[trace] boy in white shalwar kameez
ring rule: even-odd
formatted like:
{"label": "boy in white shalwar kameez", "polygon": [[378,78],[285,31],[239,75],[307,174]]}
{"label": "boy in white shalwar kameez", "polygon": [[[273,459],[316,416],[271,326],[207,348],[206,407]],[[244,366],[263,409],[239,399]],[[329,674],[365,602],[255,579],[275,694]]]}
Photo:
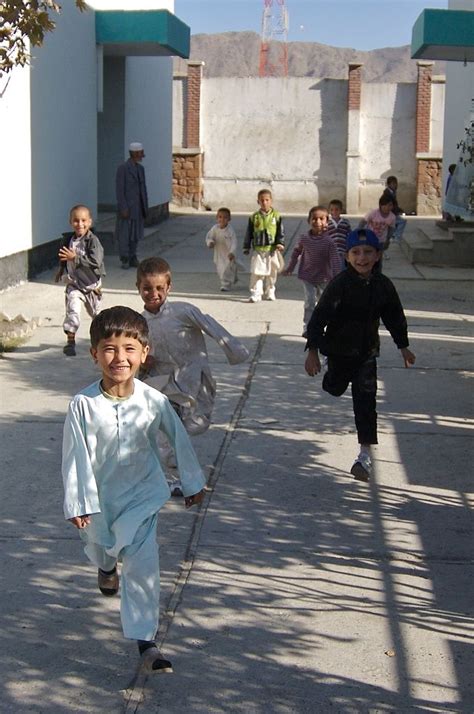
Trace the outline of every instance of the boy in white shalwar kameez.
{"label": "boy in white shalwar kameez", "polygon": [[98,567],[98,586],[105,596],[115,595],[120,587],[116,563],[122,561],[121,588],[121,618],[124,637],[137,640],[140,654],[147,669],[158,672],[171,671],[171,663],[162,657],[156,646],[155,637],[158,628],[160,576],[156,528],[158,512],[171,495],[161,466],[157,444],[158,433],[164,433],[174,448],[187,508],[202,501],[205,480],[185,429],[165,396],[134,378],[148,354],[148,327],[144,317],[127,307],[112,307],[95,317],[91,326],[91,354],[102,370],[102,379],[85,388],[71,400],[64,428],[62,472],[65,492],[64,515],[80,530],[88,558]]}
{"label": "boy in white shalwar kameez", "polygon": [[[247,348],[212,317],[203,313],[195,306],[187,302],[169,302],[167,298],[171,288],[171,272],[169,264],[164,259],[152,257],[142,261],[137,270],[137,287],[144,302],[143,315],[147,321],[150,333],[150,355],[147,359],[145,381],[165,393],[175,407],[189,435],[201,434],[209,428],[216,394],[216,384],[211,372],[204,335],[208,335],[218,343],[230,364],[239,364],[250,357]],[[162,448],[162,458],[168,458],[165,447]],[[179,484],[175,483],[177,491],[175,495],[179,495]]]}
{"label": "boy in white shalwar kameez", "polygon": [[220,290],[227,293],[237,281],[238,265],[236,258],[237,244],[237,238],[234,229],[230,224],[231,218],[231,211],[227,208],[223,207],[218,209],[216,217],[216,223],[206,235],[206,243],[207,247],[214,250],[213,258],[221,284]]}

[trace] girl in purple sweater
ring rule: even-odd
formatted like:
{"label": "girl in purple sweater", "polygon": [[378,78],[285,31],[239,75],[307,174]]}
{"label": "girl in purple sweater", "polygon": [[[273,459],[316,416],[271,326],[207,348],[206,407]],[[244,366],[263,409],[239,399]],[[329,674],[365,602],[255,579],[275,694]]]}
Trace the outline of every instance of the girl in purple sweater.
{"label": "girl in purple sweater", "polygon": [[314,206],[309,210],[308,221],[311,229],[306,233],[301,235],[297,244],[292,253],[287,269],[283,271],[282,275],[291,275],[298,261],[298,278],[303,281],[304,298],[303,338],[306,338],[307,326],[317,302],[327,284],[334,276],[340,272],[340,260],[335,242],[333,237],[328,229],[328,209],[322,206]]}

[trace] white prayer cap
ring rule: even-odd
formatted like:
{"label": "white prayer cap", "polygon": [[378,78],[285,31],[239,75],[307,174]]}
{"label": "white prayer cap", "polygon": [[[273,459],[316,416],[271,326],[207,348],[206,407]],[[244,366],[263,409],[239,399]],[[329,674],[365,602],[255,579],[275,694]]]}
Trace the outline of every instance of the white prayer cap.
{"label": "white prayer cap", "polygon": [[134,152],[143,151],[143,147],[142,143],[136,142],[131,142],[129,146],[129,151]]}

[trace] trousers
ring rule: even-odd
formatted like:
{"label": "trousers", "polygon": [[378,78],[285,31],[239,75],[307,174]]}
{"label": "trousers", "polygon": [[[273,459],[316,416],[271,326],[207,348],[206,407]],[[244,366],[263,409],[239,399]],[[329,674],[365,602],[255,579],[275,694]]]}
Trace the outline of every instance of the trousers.
{"label": "trousers", "polygon": [[353,408],[359,444],[377,444],[377,414],[376,409],[377,371],[376,358],[372,357],[362,361],[357,359],[336,357],[328,357],[328,370],[324,376],[322,386],[324,390],[334,396],[341,396],[346,390],[350,382],[351,384]]}
{"label": "trousers", "polygon": [[120,259],[129,259],[136,258],[137,252],[137,245],[139,240],[143,239],[144,233],[144,221],[143,217],[136,219],[125,219],[118,216],[116,226],[116,234],[118,242],[119,253]]}
{"label": "trousers", "polygon": [[319,299],[327,284],[326,282],[322,282],[315,285],[303,280],[304,296],[304,311],[303,324],[304,330],[305,332],[317,302]]}
{"label": "trousers", "polygon": [[87,312],[92,319],[99,313],[102,299],[102,295],[100,290],[87,292],[87,293],[80,290],[71,285],[66,287],[65,298],[65,318],[63,324],[63,328],[64,332],[76,333],[80,324],[81,307],[84,303]]}
{"label": "trousers", "polygon": [[[157,518],[156,513],[140,525],[131,544],[123,548],[119,554],[118,560],[122,562],[120,599],[120,610],[122,629],[125,638],[139,640],[153,640],[158,629],[159,619],[160,578],[159,565],[159,552],[156,534]],[[103,570],[110,571],[116,566],[117,559],[108,554],[104,545],[88,541],[86,528],[80,534],[85,541],[85,553],[92,563]]]}

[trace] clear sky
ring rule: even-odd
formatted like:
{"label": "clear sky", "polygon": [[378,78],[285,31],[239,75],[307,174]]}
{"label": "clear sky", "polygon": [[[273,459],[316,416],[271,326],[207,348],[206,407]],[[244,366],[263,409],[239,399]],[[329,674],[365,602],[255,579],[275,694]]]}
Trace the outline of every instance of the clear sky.
{"label": "clear sky", "polygon": [[[289,40],[315,42],[341,47],[347,47],[363,50],[411,44],[412,25],[424,8],[448,9],[448,0],[286,0],[289,17]],[[175,0],[175,14],[190,26],[192,34],[251,30],[260,33],[264,0]]]}

